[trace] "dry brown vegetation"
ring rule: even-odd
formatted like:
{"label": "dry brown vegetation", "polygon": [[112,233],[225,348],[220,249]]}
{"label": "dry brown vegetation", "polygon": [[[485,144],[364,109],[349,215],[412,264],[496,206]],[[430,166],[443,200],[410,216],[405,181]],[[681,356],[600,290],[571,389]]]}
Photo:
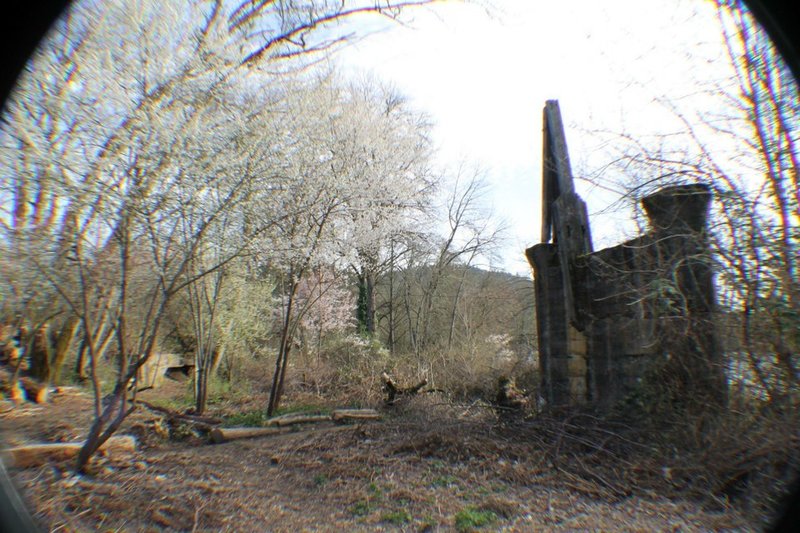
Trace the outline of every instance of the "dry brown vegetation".
{"label": "dry brown vegetation", "polygon": [[[74,477],[71,463],[54,462],[38,468],[11,470],[36,520],[47,529],[63,531],[217,531],[378,530],[437,531],[503,528],[512,531],[593,529],[598,530],[670,531],[747,530],[761,527],[765,509],[775,505],[763,483],[786,473],[793,451],[771,449],[772,443],[786,443],[784,434],[765,437],[786,422],[748,434],[759,442],[742,440],[738,428],[704,428],[698,442],[685,442],[679,454],[675,439],[689,439],[689,435],[665,434],[659,441],[640,428],[578,412],[536,416],[500,423],[494,409],[482,402],[454,404],[438,393],[411,398],[390,408],[381,407],[383,418],[380,422],[306,427],[280,435],[211,445],[201,432],[145,408],[138,409],[119,433],[137,435],[140,444],[136,454],[96,459],[87,475]],[[0,415],[6,443],[72,441],[83,435],[92,399],[79,389],[64,389],[46,406],[27,404]],[[267,398],[262,392],[239,402],[213,402],[210,414],[241,424],[241,413],[261,411]],[[175,406],[187,396],[183,384],[140,394],[155,405]],[[327,410],[335,405],[294,389],[287,398],[293,408]]]}

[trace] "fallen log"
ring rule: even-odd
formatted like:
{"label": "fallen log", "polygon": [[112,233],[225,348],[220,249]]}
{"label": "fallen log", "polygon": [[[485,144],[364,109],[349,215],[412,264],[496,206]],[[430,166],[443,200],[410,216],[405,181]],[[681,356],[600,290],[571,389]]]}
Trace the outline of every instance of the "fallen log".
{"label": "fallen log", "polygon": [[319,414],[312,415],[296,414],[289,414],[269,419],[266,423],[267,426],[287,426],[295,424],[321,422],[331,420],[331,416]]}
{"label": "fallen log", "polygon": [[267,427],[238,427],[226,428],[218,427],[210,429],[209,436],[212,443],[219,443],[241,439],[273,435],[286,433],[289,426],[297,424],[351,420],[380,420],[380,414],[372,409],[336,409],[329,415],[316,414],[312,415],[290,414],[274,418],[266,422]]}
{"label": "fallen log", "polygon": [[212,442],[217,444],[233,440],[258,437],[278,434],[287,432],[287,428],[266,427],[236,427],[232,428],[215,428],[210,431],[210,438]]}
{"label": "fallen log", "polygon": [[[71,443],[55,443],[24,445],[3,450],[2,455],[7,466],[23,468],[39,466],[51,460],[56,461],[63,461],[75,457],[83,446],[84,442],[75,442]],[[132,436],[112,436],[99,448],[100,452],[106,455],[115,455],[133,452],[136,448],[136,439]]]}
{"label": "fallen log", "polygon": [[349,419],[356,420],[376,420],[380,419],[379,413],[372,409],[336,409],[329,415],[316,414],[312,415],[296,414],[289,414],[271,419],[266,422],[266,426],[275,426],[282,427],[296,424],[321,422],[330,421],[340,421]]}
{"label": "fallen log", "polygon": [[331,419],[335,421],[340,421],[349,419],[356,420],[376,420],[380,419],[380,414],[376,411],[372,409],[340,409],[332,411]]}
{"label": "fallen log", "polygon": [[424,387],[428,384],[427,378],[415,385],[410,387],[400,387],[385,371],[380,375],[383,382],[383,390],[387,395],[384,401],[386,405],[393,405],[401,396],[411,396],[415,395]]}

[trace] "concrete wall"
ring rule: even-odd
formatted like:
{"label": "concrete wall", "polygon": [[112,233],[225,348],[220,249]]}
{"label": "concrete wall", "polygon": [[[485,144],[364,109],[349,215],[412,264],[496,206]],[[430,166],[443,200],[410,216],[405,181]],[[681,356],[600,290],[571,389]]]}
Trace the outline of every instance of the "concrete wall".
{"label": "concrete wall", "polygon": [[182,354],[168,353],[155,353],[141,369],[139,387],[144,387],[148,386],[157,387],[162,383],[165,378],[165,373],[168,368],[181,367],[187,364],[191,366],[194,364],[192,358],[184,358]]}
{"label": "concrete wall", "polygon": [[539,244],[528,250],[528,258],[534,269],[543,396],[550,405],[571,405],[589,402],[598,406],[610,406],[635,390],[649,373],[667,368],[672,364],[680,375],[674,384],[683,394],[707,396],[711,401],[724,401],[725,379],[712,319],[716,301],[706,231],[706,220],[711,198],[710,190],[701,184],[665,188],[642,200],[652,228],[647,234],[619,245],[576,257],[565,269],[558,242]]}

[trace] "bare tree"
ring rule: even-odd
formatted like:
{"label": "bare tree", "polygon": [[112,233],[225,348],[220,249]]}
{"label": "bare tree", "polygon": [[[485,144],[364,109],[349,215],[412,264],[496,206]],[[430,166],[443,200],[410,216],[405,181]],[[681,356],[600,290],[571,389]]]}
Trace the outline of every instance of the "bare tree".
{"label": "bare tree", "polygon": [[[221,1],[197,2],[188,8],[144,0],[134,2],[73,6],[22,80],[2,124],[3,164],[10,178],[2,190],[4,236],[11,256],[26,263],[21,271],[3,264],[4,275],[11,286],[27,272],[31,281],[10,312],[29,311],[33,301],[49,302],[56,293],[66,319],[57,348],[69,346],[68,337],[81,331],[80,353],[86,356],[96,397],[95,419],[77,464],[81,470],[94,451],[117,429],[134,407],[137,373],[159,344],[159,331],[172,299],[184,291],[193,305],[198,362],[204,377],[198,381],[198,408],[202,403],[213,351],[217,301],[229,264],[251,253],[267,228],[290,228],[290,217],[313,224],[288,230],[292,238],[310,237],[312,243],[288,269],[288,294],[292,294],[324,241],[322,231],[341,205],[341,198],[322,189],[308,192],[300,208],[307,217],[300,220],[285,192],[294,189],[285,176],[303,177],[324,162],[312,158],[313,148],[306,144],[307,155],[297,156],[288,121],[279,126],[276,119],[296,120],[275,104],[286,96],[288,84],[275,84],[277,71],[284,74],[352,38],[342,22],[363,14],[397,18],[403,8],[429,4],[426,0],[403,2],[243,2],[230,9]],[[111,395],[101,399],[97,363],[107,351],[116,360],[116,381]],[[237,224],[246,238],[223,249],[224,235]]]}
{"label": "bare tree", "polygon": [[[457,170],[453,179],[452,188],[445,201],[446,215],[446,232],[429,268],[427,279],[424,285],[414,327],[414,349],[419,357],[429,342],[433,320],[432,312],[439,287],[448,268],[461,260],[465,266],[470,266],[477,257],[489,258],[500,242],[503,230],[502,223],[497,224],[490,212],[480,204],[486,191],[486,186],[479,170],[469,168],[462,164]],[[453,306],[457,306],[461,291],[456,289]]]}
{"label": "bare tree", "polygon": [[725,310],[719,321],[736,377],[756,380],[759,391],[772,401],[785,400],[800,383],[800,357],[796,325],[800,310],[797,297],[800,284],[798,274],[800,203],[798,128],[800,109],[797,85],[771,42],[741,2],[717,2],[717,10],[731,77],[704,88],[705,104],[700,110],[688,107],[679,99],[660,98],[660,102],[676,117],[683,130],[653,141],[624,136],[615,138],[623,153],[612,156],[620,169],[620,189],[627,189],[631,198],[640,197],[658,187],[670,184],[693,182],[709,184],[715,197],[711,234],[721,308]]}

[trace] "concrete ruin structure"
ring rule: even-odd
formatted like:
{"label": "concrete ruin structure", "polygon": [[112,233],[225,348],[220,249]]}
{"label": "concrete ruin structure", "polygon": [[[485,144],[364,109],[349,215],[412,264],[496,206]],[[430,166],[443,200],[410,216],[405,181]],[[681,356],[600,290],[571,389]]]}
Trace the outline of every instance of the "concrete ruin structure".
{"label": "concrete ruin structure", "polygon": [[157,388],[163,383],[165,378],[177,381],[187,381],[193,377],[194,373],[194,361],[192,357],[174,353],[155,352],[141,368],[137,379],[139,387],[150,387]]}
{"label": "concrete ruin structure", "polygon": [[622,244],[597,251],[593,249],[586,204],[575,191],[558,101],[547,101],[544,111],[542,241],[525,251],[534,272],[542,398],[549,406],[590,405],[606,409],[628,396],[650,378],[667,383],[678,396],[718,403],[726,401],[725,375],[712,321],[716,301],[706,228],[712,194],[705,184],[668,186],[640,200],[649,219],[650,231]]}

